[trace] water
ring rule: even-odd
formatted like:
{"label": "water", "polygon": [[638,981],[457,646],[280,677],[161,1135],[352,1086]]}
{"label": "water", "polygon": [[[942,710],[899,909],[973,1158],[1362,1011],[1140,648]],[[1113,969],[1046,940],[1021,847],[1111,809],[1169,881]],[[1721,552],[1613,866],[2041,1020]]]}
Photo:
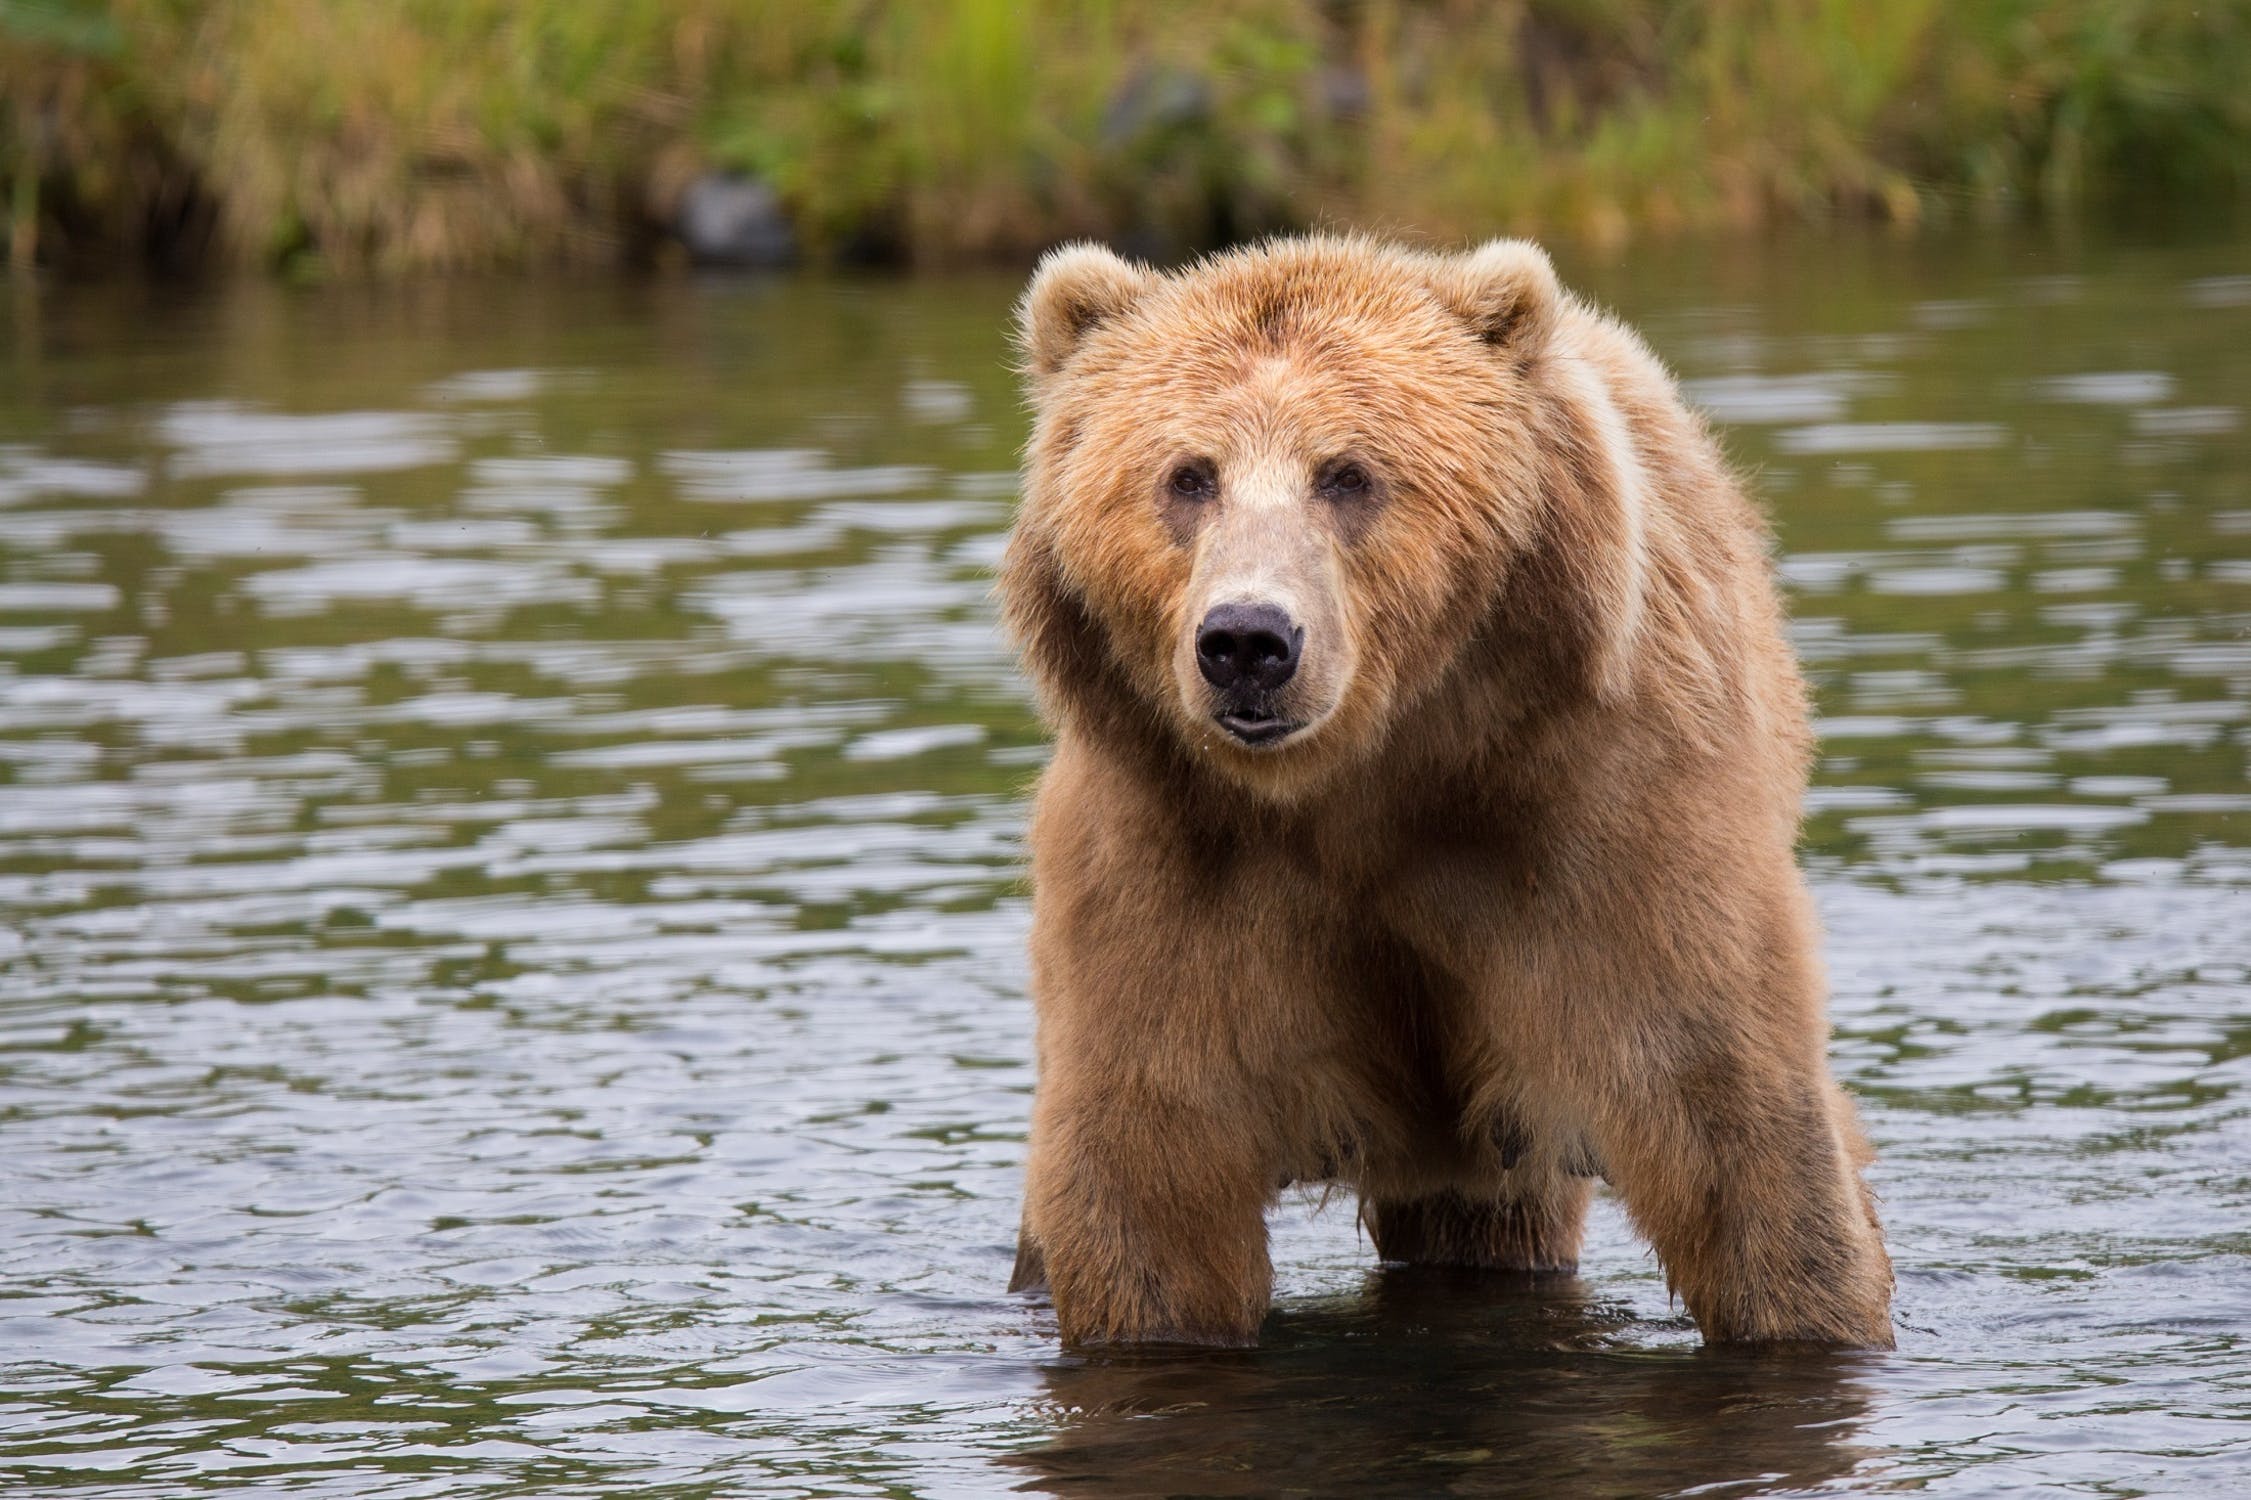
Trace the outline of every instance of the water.
{"label": "water", "polygon": [[1763,477],[1824,725],[1807,860],[1830,926],[1837,1065],[1865,1102],[1899,1279],[1896,1355],[1707,1353],[1608,1203],[1577,1285],[1538,1295],[1446,1276],[1375,1276],[1347,1204],[1292,1199],[1275,1214],[1278,1307],[1255,1354],[1087,1361],[1059,1355],[1045,1308],[1005,1295],[1030,1086],[1019,828],[1041,740],[985,601],[1024,423],[1004,361],[1009,282],[454,284],[369,291],[63,289],[7,306],[0,405],[0,1371],[0,1474],[11,1494],[324,1495],[1094,1494],[2219,1493],[2251,1484],[2251,245],[1988,241],[1684,250],[1565,269],[1642,324]]}

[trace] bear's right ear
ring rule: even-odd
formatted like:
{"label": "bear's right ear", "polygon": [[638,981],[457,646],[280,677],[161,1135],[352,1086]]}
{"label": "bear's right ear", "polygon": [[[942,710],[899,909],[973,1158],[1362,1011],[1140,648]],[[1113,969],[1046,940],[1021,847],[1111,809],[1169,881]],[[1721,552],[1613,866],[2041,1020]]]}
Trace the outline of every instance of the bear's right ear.
{"label": "bear's right ear", "polygon": [[1098,245],[1084,243],[1062,246],[1043,257],[1017,309],[1019,340],[1032,375],[1041,379],[1057,372],[1094,327],[1127,311],[1157,280],[1156,274]]}
{"label": "bear's right ear", "polygon": [[1483,342],[1527,356],[1536,354],[1545,343],[1558,318],[1564,295],[1549,257],[1539,246],[1522,239],[1497,239],[1464,254],[1442,258],[1433,266],[1429,281],[1433,294]]}

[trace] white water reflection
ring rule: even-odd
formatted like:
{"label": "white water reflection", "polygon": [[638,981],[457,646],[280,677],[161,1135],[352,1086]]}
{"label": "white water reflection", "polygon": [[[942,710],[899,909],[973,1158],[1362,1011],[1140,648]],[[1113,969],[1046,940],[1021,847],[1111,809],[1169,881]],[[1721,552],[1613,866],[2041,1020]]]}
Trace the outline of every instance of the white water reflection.
{"label": "white water reflection", "polygon": [[452,461],[458,450],[442,424],[432,415],[401,412],[363,412],[299,415],[259,411],[229,403],[182,403],[161,419],[160,433],[173,449],[166,462],[167,472],[178,477],[272,473],[294,475],[405,469]]}
{"label": "white water reflection", "polygon": [[1968,450],[1997,447],[2007,438],[2006,429],[1994,423],[1893,421],[1853,423],[1824,423],[1784,430],[1774,438],[1776,449],[1787,454],[1838,454]]}
{"label": "white water reflection", "polygon": [[2149,406],[2169,400],[2176,389],[2173,377],[2166,372],[2137,370],[2093,372],[2051,377],[2035,382],[2033,389],[2042,398],[2059,403],[2107,406]]}
{"label": "white water reflection", "polygon": [[931,483],[934,472],[919,465],[836,469],[828,467],[828,454],[810,448],[716,452],[680,451],[663,454],[662,467],[678,481],[689,498],[713,501],[752,502],[798,501],[839,496],[887,495],[915,490]]}

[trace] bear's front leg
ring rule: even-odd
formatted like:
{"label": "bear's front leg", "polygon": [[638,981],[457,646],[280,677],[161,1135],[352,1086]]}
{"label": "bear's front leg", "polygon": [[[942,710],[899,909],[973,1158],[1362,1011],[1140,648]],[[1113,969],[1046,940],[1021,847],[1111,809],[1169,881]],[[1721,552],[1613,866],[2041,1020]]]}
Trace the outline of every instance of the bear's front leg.
{"label": "bear's front leg", "polygon": [[1271,1293],[1264,1214],[1274,1175],[1247,1142],[1241,1125],[1158,1081],[1071,1061],[1043,1078],[1033,1121],[1019,1276],[1042,1263],[1064,1342],[1080,1346],[1134,1344],[1253,1345]]}
{"label": "bear's front leg", "polygon": [[1874,1348],[1893,1347],[1889,1308],[1893,1277],[1869,1194],[1859,1175],[1866,1152],[1848,1102],[1820,1064],[1818,1049],[1793,1048],[1799,1067],[1777,1066],[1773,1053],[1744,1046],[1714,1050],[1640,1079],[1606,1124],[1601,1142],[1612,1183],[1657,1251],[1673,1286],[1709,1342],[1791,1341]]}

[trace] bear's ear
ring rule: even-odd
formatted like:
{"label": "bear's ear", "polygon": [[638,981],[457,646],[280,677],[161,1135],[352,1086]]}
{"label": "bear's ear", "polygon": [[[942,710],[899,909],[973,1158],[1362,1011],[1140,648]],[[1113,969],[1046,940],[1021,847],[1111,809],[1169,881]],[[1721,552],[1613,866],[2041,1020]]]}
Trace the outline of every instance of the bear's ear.
{"label": "bear's ear", "polygon": [[1431,290],[1482,342],[1527,356],[1538,352],[1552,331],[1564,298],[1551,261],[1541,247],[1521,239],[1497,239],[1466,253],[1438,260],[1431,275]]}
{"label": "bear's ear", "polygon": [[1019,341],[1031,373],[1040,379],[1056,373],[1095,326],[1128,310],[1157,280],[1156,274],[1098,245],[1083,243],[1056,248],[1042,259],[1017,309]]}

